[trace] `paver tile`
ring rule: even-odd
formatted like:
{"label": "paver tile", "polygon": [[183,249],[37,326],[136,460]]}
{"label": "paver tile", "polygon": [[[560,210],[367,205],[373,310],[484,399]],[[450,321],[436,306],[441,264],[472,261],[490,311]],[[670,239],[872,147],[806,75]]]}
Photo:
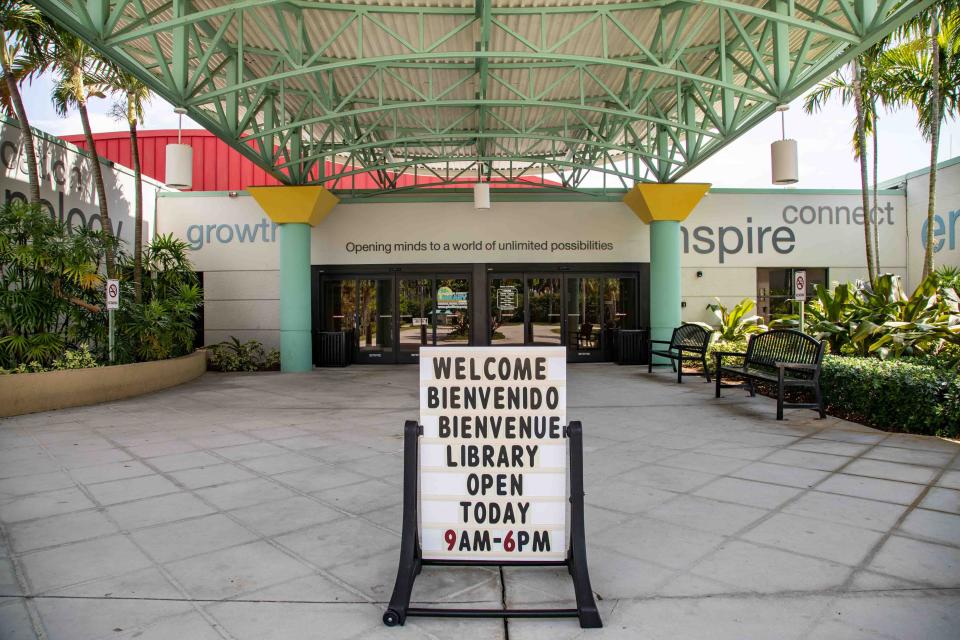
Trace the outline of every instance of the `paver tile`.
{"label": "paver tile", "polygon": [[774,516],[743,534],[742,539],[853,566],[859,564],[867,554],[882,537],[883,533],[831,522],[781,513]]}
{"label": "paver tile", "polygon": [[254,542],[249,544],[229,548],[174,562],[166,565],[167,570],[180,582],[191,596],[202,599],[212,599],[229,598],[311,573],[308,567],[264,542]]}
{"label": "paver tile", "polygon": [[257,535],[222,514],[212,515],[141,529],[130,535],[156,562],[164,563],[244,543],[256,539]]}
{"label": "paver tile", "polygon": [[211,513],[215,510],[189,493],[181,492],[112,506],[107,508],[107,513],[116,520],[120,527],[126,530],[130,530]]}
{"label": "paver tile", "polygon": [[888,539],[867,567],[869,570],[907,579],[920,584],[953,588],[960,586],[960,548],[910,539],[895,535]]}
{"label": "paver tile", "polygon": [[177,486],[162,476],[154,474],[152,475],[88,485],[87,489],[100,504],[109,505],[172,493],[179,491]]}
{"label": "paver tile", "polygon": [[8,529],[13,549],[20,553],[31,550],[116,533],[118,528],[109,520],[105,514],[97,510],[85,510],[51,517],[12,524]]}
{"label": "paver tile", "polygon": [[21,556],[20,560],[35,592],[42,592],[50,589],[104,576],[123,573],[150,565],[150,561],[125,536],[116,535],[87,541],[74,543],[50,549],[31,552]]}

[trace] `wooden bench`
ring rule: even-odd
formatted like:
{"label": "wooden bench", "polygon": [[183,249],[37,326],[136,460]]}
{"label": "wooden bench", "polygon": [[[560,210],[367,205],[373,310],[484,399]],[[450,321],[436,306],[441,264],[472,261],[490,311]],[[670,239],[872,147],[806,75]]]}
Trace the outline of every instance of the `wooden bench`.
{"label": "wooden bench", "polygon": [[[716,366],[716,398],[721,397],[721,388],[733,386],[722,384],[722,374],[735,375],[744,379],[751,396],[755,396],[754,382],[767,382],[777,386],[777,420],[783,420],[783,408],[812,408],[818,410],[821,418],[826,416],[820,384],[821,365],[824,353],[824,343],[795,330],[778,329],[751,336],[745,353],[731,352],[715,352]],[[784,403],[784,390],[791,387],[812,389],[815,396],[815,403]],[[723,357],[739,357],[743,359],[741,365],[733,366],[721,364]]]}
{"label": "wooden bench", "polygon": [[[670,364],[677,371],[677,382],[682,383],[684,360],[698,360],[702,365],[704,373],[695,375],[704,375],[707,382],[710,382],[710,376],[707,366],[706,355],[712,333],[700,326],[693,324],[686,324],[674,329],[670,340],[649,340],[648,374],[652,372],[653,366],[665,366],[666,363],[654,364],[652,356],[660,356],[670,360]],[[667,344],[667,349],[653,349],[653,343]]]}

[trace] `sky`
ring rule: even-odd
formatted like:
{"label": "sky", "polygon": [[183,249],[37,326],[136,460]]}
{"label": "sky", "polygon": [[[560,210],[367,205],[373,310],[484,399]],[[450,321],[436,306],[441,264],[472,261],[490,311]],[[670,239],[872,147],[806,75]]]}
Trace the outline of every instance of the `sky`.
{"label": "sky", "polygon": [[[798,140],[800,181],[792,188],[859,188],[859,163],[854,160],[850,143],[854,113],[852,105],[844,106],[837,100],[828,103],[822,111],[811,116],[802,110],[802,100],[796,100],[786,114],[786,136]],[[772,187],[770,172],[770,143],[780,138],[780,117],[775,114],[740,137],[682,178],[682,181],[712,183],[715,187],[760,188]],[[929,166],[929,144],[922,139],[916,128],[916,115],[912,109],[903,109],[893,113],[882,113],[879,122],[879,178],[883,181]],[[23,88],[24,102],[32,125],[57,136],[82,133],[79,117],[75,112],[64,118],[57,116],[50,103],[51,83],[49,76],[42,76]],[[144,129],[176,129],[178,117],[170,104],[155,96],[147,109]],[[96,132],[126,130],[126,124],[115,120],[109,115],[111,99],[93,99],[89,108],[92,130]],[[960,123],[948,120],[942,130],[939,161],[960,155]],[[584,186],[601,186],[601,174],[593,174]],[[196,124],[185,115],[183,128],[197,128]],[[608,178],[608,187],[619,180]]]}

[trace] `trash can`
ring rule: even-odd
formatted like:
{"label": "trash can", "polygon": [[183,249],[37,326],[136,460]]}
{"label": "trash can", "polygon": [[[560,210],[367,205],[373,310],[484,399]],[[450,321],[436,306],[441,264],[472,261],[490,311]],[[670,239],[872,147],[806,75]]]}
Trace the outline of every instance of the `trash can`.
{"label": "trash can", "polygon": [[618,365],[636,365],[647,364],[648,356],[648,329],[626,330],[621,329],[618,333],[617,346],[617,359],[616,361]]}
{"label": "trash can", "polygon": [[349,333],[344,331],[321,331],[316,333],[315,340],[315,362],[318,367],[344,367],[349,365],[351,361],[351,355]]}

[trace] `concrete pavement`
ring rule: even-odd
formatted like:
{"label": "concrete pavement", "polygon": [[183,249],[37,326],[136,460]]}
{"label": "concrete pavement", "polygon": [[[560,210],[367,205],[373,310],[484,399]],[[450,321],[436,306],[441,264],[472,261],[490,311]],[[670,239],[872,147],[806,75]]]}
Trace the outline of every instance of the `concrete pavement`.
{"label": "concrete pavement", "polygon": [[[416,367],[355,367],[302,374],[208,374],[194,383],[139,399],[0,420],[0,638],[102,639],[439,638],[721,638],[955,638],[960,622],[960,445],[932,438],[884,433],[805,410],[787,410],[787,421],[776,422],[772,401],[729,389],[718,402],[700,378],[676,385],[668,372],[647,375],[640,367],[577,365],[569,367],[569,417],[584,422],[589,563],[605,627],[583,632],[574,621],[409,620],[404,628],[384,628],[380,618],[395,576],[399,548],[402,423],[417,416]],[[574,596],[566,572],[540,568],[473,569],[427,568],[417,582],[415,601],[473,606],[569,606]]]}

